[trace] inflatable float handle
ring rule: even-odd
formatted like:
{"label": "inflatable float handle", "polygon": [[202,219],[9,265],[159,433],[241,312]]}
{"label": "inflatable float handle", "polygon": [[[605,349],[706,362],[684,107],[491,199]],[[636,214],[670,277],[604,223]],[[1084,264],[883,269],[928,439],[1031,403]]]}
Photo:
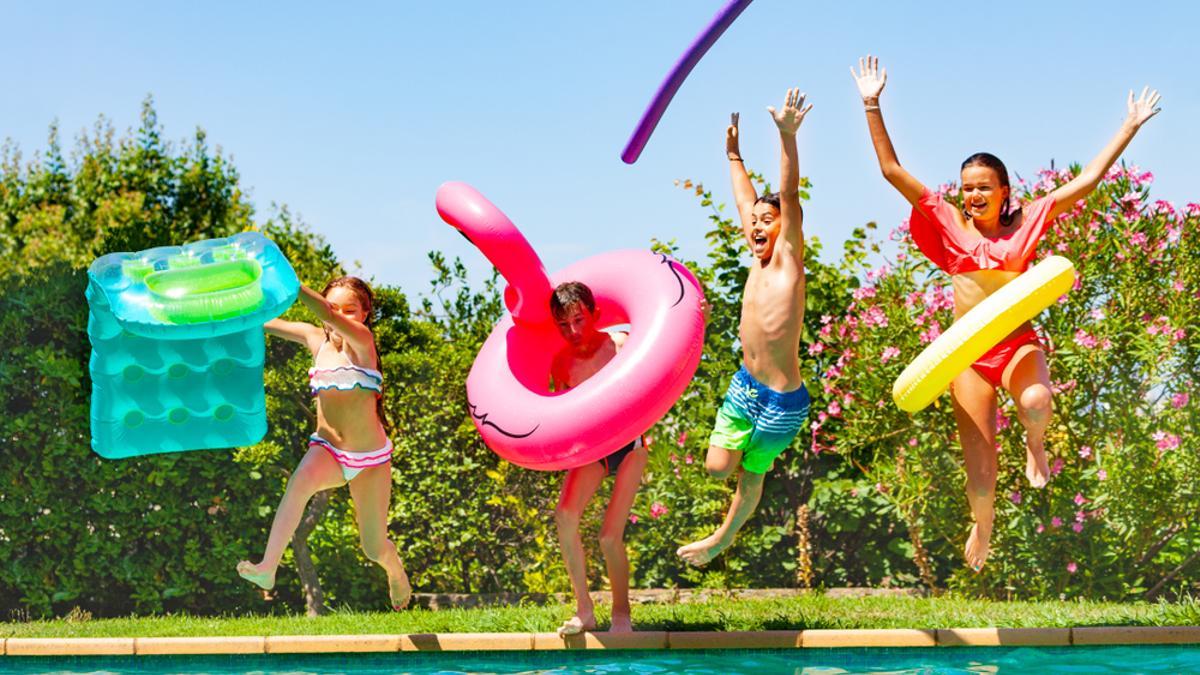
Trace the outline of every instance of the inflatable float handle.
{"label": "inflatable float handle", "polygon": [[542,262],[529,243],[507,216],[473,187],[461,182],[447,182],[440,186],[436,195],[436,206],[439,216],[447,223],[454,227],[482,252],[509,284],[504,293],[505,304],[516,322],[531,324],[550,321],[549,302],[552,287]]}

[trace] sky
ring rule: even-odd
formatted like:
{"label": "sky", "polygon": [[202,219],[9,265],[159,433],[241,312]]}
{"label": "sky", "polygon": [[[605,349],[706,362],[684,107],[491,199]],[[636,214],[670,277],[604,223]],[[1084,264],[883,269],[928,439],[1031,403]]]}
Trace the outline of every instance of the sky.
{"label": "sky", "polygon": [[679,56],[727,0],[575,2],[389,2],[389,3],[79,2],[2,3],[6,30],[0,48],[0,135],[17,143],[27,157],[45,148],[48,126],[56,119],[67,145],[103,113],[122,131],[137,124],[141,101],[152,94],[167,139],[183,140],[200,127],[232,159],[261,221],[284,203],[363,275],[413,294],[425,292],[433,275],[425,254],[433,248],[464,259],[476,279],[491,270],[484,258],[437,217],[433,195],[444,180],[468,181],[520,226],[551,271],[606,250],[647,246],[651,238],[677,241],[683,257],[702,258],[708,216],[693,194],[673,186],[677,178],[703,182],[723,202],[731,197],[723,139],[730,112],[741,112],[742,151],[750,167],[778,182],[779,140],[765,106],[781,106],[787,87],[801,87],[814,107],[798,133],[801,170],[813,183],[805,221],[806,236],[820,238],[831,261],[850,231],[872,219],[886,230],[905,218],[909,208],[878,172],[849,66],[866,53],[878,54],[889,75],[881,106],[903,165],[929,186],[956,179],[960,160],[981,149],[1000,155],[1013,174],[1029,177],[1050,163],[1088,162],[1119,129],[1129,88],[1158,87],[1164,112],[1145,125],[1123,157],[1156,175],[1152,196],[1180,203],[1200,200],[1197,121],[1200,117],[1199,4],[1181,2],[819,2],[757,0],[738,18],[684,82],[636,165],[625,165],[618,157],[656,88]]}

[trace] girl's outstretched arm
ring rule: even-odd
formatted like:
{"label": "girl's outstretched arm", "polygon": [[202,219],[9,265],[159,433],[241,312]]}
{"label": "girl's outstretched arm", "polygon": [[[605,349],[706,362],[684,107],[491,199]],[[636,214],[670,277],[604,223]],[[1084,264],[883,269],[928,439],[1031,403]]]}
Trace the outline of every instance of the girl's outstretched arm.
{"label": "girl's outstretched arm", "polygon": [[779,130],[781,147],[780,210],[781,230],[780,234],[790,246],[792,252],[803,269],[804,245],[802,230],[802,212],[799,202],[799,177],[797,145],[795,136],[806,114],[812,109],[812,105],[805,106],[805,96],[797,89],[789,89],[786,96],[784,107],[778,111],[773,107],[767,107]]}
{"label": "girl's outstretched arm", "polygon": [[851,66],[850,71],[855,80],[863,101],[872,142],[884,177],[891,184],[915,207],[926,189],[923,184],[904,169],[899,162],[884,123],[880,108],[880,95],[886,83],[886,69],[879,69],[878,58],[869,55],[864,59],[859,59],[859,73]]}
{"label": "girl's outstretched arm", "polygon": [[740,151],[738,133],[739,113],[733,112],[731,116],[731,121],[726,133],[726,151],[730,166],[730,173],[735,203],[743,228],[747,228],[751,224],[753,206],[757,198],[757,193],[750,179]]}
{"label": "girl's outstretched arm", "polygon": [[267,334],[303,344],[315,353],[324,337],[322,329],[310,323],[287,321],[276,318],[264,323],[264,329]]}
{"label": "girl's outstretched arm", "polygon": [[320,294],[306,286],[301,285],[299,298],[317,317],[320,321],[328,323],[348,341],[355,352],[361,355],[370,355],[372,362],[376,359],[375,349],[371,331],[366,325],[353,319],[348,318],[333,310],[328,301]]}
{"label": "girl's outstretched arm", "polygon": [[1091,193],[1143,124],[1160,111],[1157,105],[1162,98],[1157,91],[1146,87],[1135,102],[1132,89],[1127,97],[1128,114],[1117,133],[1095,158],[1072,180],[1056,189],[1052,194],[1055,204],[1048,216],[1048,220],[1052,220],[1073,207],[1075,202]]}

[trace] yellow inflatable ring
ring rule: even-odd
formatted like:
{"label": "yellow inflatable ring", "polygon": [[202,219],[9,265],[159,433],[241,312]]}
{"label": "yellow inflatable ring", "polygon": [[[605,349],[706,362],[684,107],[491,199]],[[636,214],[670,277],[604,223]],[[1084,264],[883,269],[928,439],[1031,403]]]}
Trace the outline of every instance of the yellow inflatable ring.
{"label": "yellow inflatable ring", "polygon": [[925,408],[946,390],[953,379],[1023,323],[1035,317],[1073,287],[1075,274],[1073,264],[1062,256],[1050,256],[992,294],[956,321],[909,364],[893,385],[893,399],[902,410],[914,413]]}

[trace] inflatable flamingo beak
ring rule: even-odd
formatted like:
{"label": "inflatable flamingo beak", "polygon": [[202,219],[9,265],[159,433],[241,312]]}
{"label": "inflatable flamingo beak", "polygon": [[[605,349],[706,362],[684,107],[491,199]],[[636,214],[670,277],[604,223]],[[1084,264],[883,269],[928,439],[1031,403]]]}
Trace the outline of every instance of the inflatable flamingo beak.
{"label": "inflatable flamingo beak", "polygon": [[474,188],[462,182],[447,182],[439,187],[436,197],[436,207],[440,217],[447,223],[456,228],[483,253],[510,285],[504,292],[505,303],[515,321],[523,323],[542,323],[550,320],[549,301],[552,288],[543,264],[528,242],[508,217]]}

